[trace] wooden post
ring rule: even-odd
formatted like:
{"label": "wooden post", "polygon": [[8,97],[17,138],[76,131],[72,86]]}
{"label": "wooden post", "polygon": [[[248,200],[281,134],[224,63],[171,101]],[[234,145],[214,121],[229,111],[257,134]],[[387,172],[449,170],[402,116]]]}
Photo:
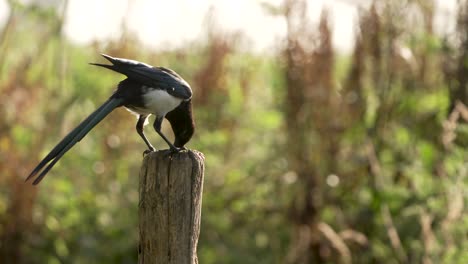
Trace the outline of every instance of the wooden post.
{"label": "wooden post", "polygon": [[204,168],[204,157],[202,153],[190,150],[172,154],[167,150],[150,153],[145,157],[140,171],[139,192],[139,227],[140,231],[139,264],[198,264],[197,253],[197,244],[199,239]]}

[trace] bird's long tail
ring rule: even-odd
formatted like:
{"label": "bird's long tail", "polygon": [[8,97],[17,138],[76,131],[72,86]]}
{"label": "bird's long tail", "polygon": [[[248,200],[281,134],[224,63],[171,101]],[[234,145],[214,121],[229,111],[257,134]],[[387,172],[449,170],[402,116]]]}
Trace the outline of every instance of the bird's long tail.
{"label": "bird's long tail", "polygon": [[114,109],[122,104],[122,99],[118,98],[112,98],[112,97],[108,100],[75,128],[51,150],[49,154],[38,164],[25,181],[27,181],[35,176],[40,173],[37,177],[33,182],[33,185],[37,185],[54,165],[55,165],[60,158],[78,142],[96,125],[110,113]]}

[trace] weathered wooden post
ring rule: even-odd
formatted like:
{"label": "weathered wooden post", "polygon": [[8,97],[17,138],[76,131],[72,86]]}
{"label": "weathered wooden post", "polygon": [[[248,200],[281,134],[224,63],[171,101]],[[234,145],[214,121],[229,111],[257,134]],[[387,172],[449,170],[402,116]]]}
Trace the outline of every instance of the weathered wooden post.
{"label": "weathered wooden post", "polygon": [[140,240],[138,260],[140,264],[193,264],[198,263],[197,256],[197,244],[199,239],[204,168],[204,157],[202,153],[190,150],[172,154],[167,149],[148,154],[144,159],[140,172],[139,191],[139,218]]}

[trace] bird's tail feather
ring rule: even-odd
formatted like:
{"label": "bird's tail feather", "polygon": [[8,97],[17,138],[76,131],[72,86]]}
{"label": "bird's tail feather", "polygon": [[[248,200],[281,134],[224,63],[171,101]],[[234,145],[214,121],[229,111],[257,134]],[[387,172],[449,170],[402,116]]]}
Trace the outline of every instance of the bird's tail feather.
{"label": "bird's tail feather", "polygon": [[[62,156],[78,142],[96,125],[112,111],[112,110],[121,105],[123,99],[115,98],[111,98],[97,109],[73,130],[53,148],[50,152],[36,167],[27,178],[26,181],[27,181],[35,176],[40,172],[40,173],[34,181],[33,184],[34,185],[38,184],[48,172]],[[47,166],[44,170],[44,168],[47,164]]]}
{"label": "bird's tail feather", "polygon": [[104,64],[98,63],[90,63],[88,64],[93,65],[103,67],[108,69],[115,70],[115,66],[113,65]]}
{"label": "bird's tail feather", "polygon": [[121,67],[117,66],[119,65],[119,61],[114,58],[110,56],[105,54],[100,54],[110,62],[112,63],[112,65],[99,63],[89,63],[89,64],[106,68],[112,70],[116,71],[125,75],[125,72],[122,72]]}

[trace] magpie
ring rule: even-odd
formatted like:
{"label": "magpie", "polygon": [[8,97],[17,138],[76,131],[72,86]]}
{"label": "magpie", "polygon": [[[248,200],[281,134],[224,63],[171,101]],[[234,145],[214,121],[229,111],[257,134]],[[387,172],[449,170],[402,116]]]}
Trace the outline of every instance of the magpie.
{"label": "magpie", "polygon": [[[57,144],[50,152],[34,169],[25,181],[37,176],[32,184],[36,186],[65,153],[69,150],[114,109],[123,106],[138,116],[138,120],[136,124],[136,130],[148,147],[144,155],[155,150],[144,134],[143,128],[146,124],[150,115],[155,115],[155,120],[153,126],[155,130],[170,147],[171,152],[177,152],[183,149],[185,144],[190,140],[194,132],[195,126],[192,114],[192,91],[190,86],[182,77],[172,70],[162,67],[154,67],[144,63],[133,60],[112,57],[105,54],[101,55],[112,64],[89,63],[90,64],[106,68],[122,74],[128,77],[118,84],[117,88],[107,101],[91,114]],[[172,144],[161,131],[161,127],[164,117],[169,121],[175,136],[175,140]]]}

